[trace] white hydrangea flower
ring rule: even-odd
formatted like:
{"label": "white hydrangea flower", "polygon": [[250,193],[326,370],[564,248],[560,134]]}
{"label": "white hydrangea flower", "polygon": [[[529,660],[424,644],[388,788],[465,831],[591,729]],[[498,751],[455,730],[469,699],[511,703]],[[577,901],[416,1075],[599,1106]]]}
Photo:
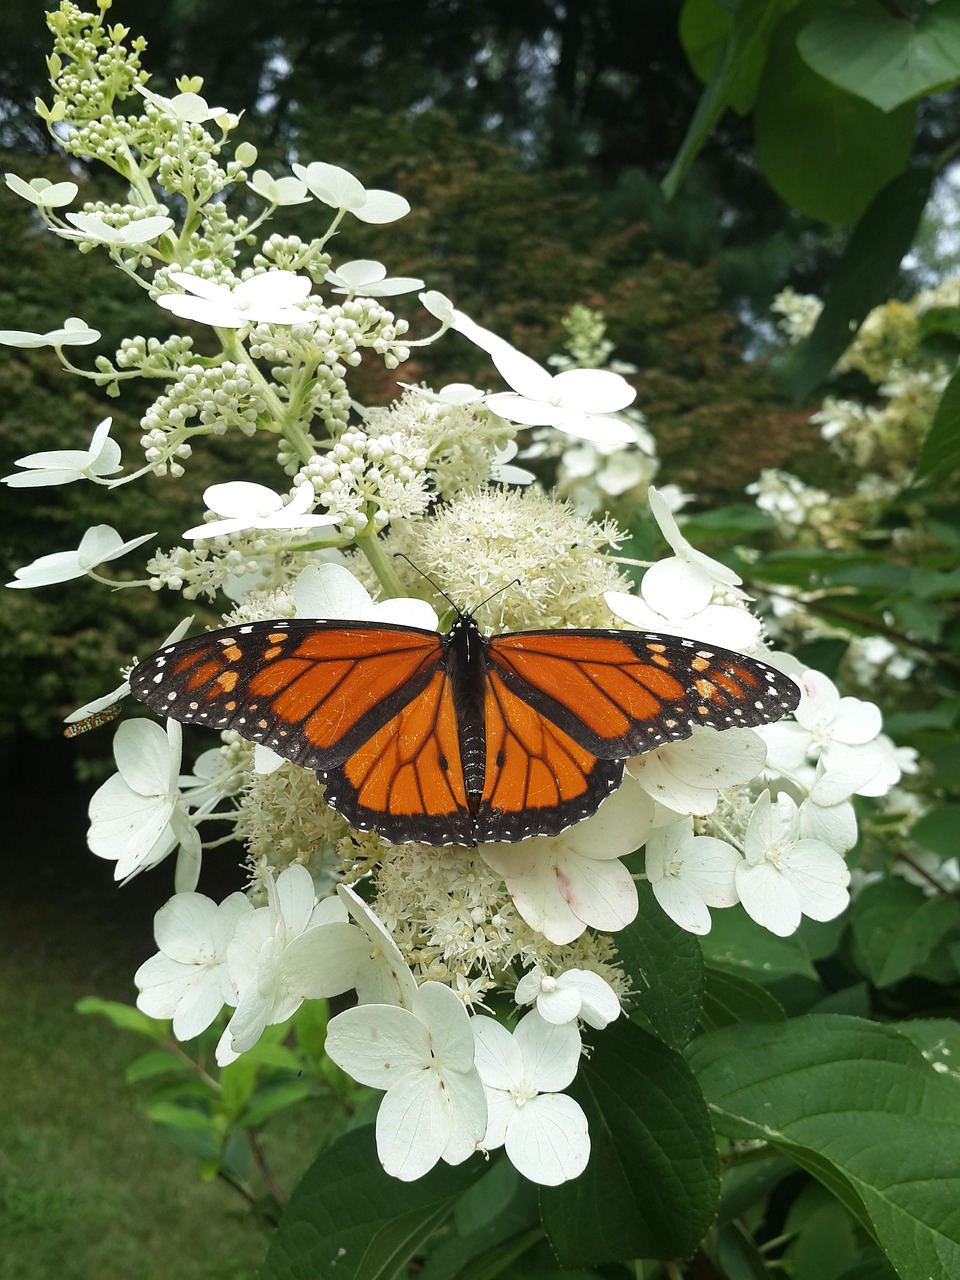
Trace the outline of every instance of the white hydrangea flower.
{"label": "white hydrangea flower", "polygon": [[624,592],[604,592],[604,598],[613,613],[640,630],[682,636],[742,652],[757,650],[762,632],[761,622],[744,607],[738,605],[710,603],[689,613],[684,612],[689,605],[684,592],[690,580],[677,559],[671,558],[669,572],[675,583],[675,592],[671,598],[666,595],[663,578],[652,593],[662,606],[667,597],[671,599],[671,613],[661,614],[647,602],[644,592],[644,585],[650,573],[645,574],[640,586],[640,597]]}
{"label": "white hydrangea flower", "polygon": [[581,969],[569,969],[556,976],[546,974],[539,964],[535,964],[518,982],[515,994],[517,1005],[535,1004],[540,1017],[552,1024],[572,1022],[579,1018],[592,1027],[601,1030],[621,1014],[620,1002],[612,987],[598,973]]}
{"label": "white hydrangea flower", "polygon": [[517,485],[530,485],[536,480],[535,474],[525,469],[511,465],[513,459],[518,453],[518,447],[515,441],[510,441],[501,449],[497,449],[494,455],[491,466],[491,480],[498,483]]}
{"label": "white hydrangea flower", "polygon": [[804,915],[819,921],[832,920],[848,906],[850,873],[842,857],[829,845],[803,836],[798,807],[789,795],[782,793],[774,803],[766,790],[757,802],[745,834],[744,845],[745,858],[736,871],[737,890],[745,910],[760,925],[778,936],[788,936],[795,931]]}
{"label": "white hydrangea flower", "polygon": [[454,311],[453,327],[488,353],[500,374],[513,390],[486,396],[486,404],[498,415],[519,424],[531,426],[549,426],[575,437],[606,443],[633,442],[635,435],[632,425],[611,416],[635,400],[636,392],[621,375],[601,370],[574,369],[553,375],[496,335],[478,325],[462,312]]}
{"label": "white hydrangea flower", "polygon": [[96,479],[115,474],[120,468],[121,451],[119,446],[109,435],[113,418],[107,417],[97,427],[87,450],[54,450],[27,455],[15,461],[15,465],[26,470],[21,473],[14,473],[2,478],[2,482],[14,488],[57,486],[85,478]]}
{"label": "white hydrangea flower", "polygon": [[76,550],[45,555],[15,571],[15,580],[7,583],[7,587],[25,589],[65,582],[84,576],[99,565],[118,558],[155,537],[155,532],[124,542],[117,531],[109,526],[100,525],[88,528]]}
{"label": "white hydrangea flower", "polygon": [[[759,731],[767,747],[767,767],[770,772],[794,781],[808,790],[817,803],[826,806],[837,804],[875,784],[871,794],[883,794],[900,776],[900,767],[880,741],[882,718],[877,705],[852,697],[841,697],[834,683],[823,673],[807,668],[798,679],[802,693],[793,719],[759,727]],[[811,765],[820,763],[814,779]]]}
{"label": "white hydrangea flower", "polygon": [[310,202],[311,196],[304,183],[298,178],[291,176],[275,178],[266,170],[256,170],[247,185],[269,203],[278,206],[287,206]]}
{"label": "white hydrangea flower", "polygon": [[298,576],[295,590],[296,618],[335,618],[358,621],[387,622],[430,630],[438,629],[439,619],[434,607],[420,598],[400,597],[374,601],[367,590],[353,574],[343,566],[334,564],[308,565]]}
{"label": "white hydrangea flower", "polygon": [[488,1125],[485,1091],[475,1065],[475,1049],[471,1020],[460,1000],[448,986],[428,981],[418,988],[410,1009],[390,1004],[364,1004],[333,1017],[327,1029],[326,1050],[329,1057],[358,1082],[385,1091],[376,1120],[377,1153],[387,1173],[406,1182],[422,1177],[441,1159],[454,1166],[473,1155]]}
{"label": "white hydrangea flower", "polygon": [[156,215],[134,220],[121,227],[113,227],[96,215],[85,213],[66,213],[66,218],[75,229],[54,228],[55,233],[63,238],[81,241],[90,241],[107,246],[127,249],[151,243],[175,226],[173,219],[164,215]]}
{"label": "white hydrangea flower", "polygon": [[100,332],[91,328],[79,317],[68,317],[61,328],[41,334],[28,331],[0,330],[0,344],[25,349],[31,349],[50,346],[55,348],[74,345],[90,345],[98,341],[101,336]]}
{"label": "white hydrangea flower", "polygon": [[34,204],[41,209],[50,209],[62,207],[69,204],[76,198],[79,189],[76,183],[70,182],[51,183],[47,178],[37,177],[27,182],[14,174],[8,172],[5,176],[5,183],[11,191]]}
{"label": "white hydrangea flower", "polygon": [[289,501],[285,504],[281,495],[266,486],[252,482],[236,481],[209,486],[204,493],[204,501],[207,507],[223,518],[189,528],[183,535],[184,539],[202,540],[254,530],[296,530],[337,524],[339,516],[311,514],[311,509],[315,500],[313,486],[306,481],[298,485]]}
{"label": "white hydrangea flower", "polygon": [[233,288],[184,272],[169,272],[169,280],[187,292],[180,293],[162,293],[155,299],[161,307],[181,317],[220,328],[241,329],[250,324],[262,323],[290,325],[304,323],[310,316],[298,306],[311,293],[312,283],[308,277],[284,270],[269,270],[238,283]]}
{"label": "white hydrangea flower", "polygon": [[675,616],[678,611],[678,593],[682,593],[684,616],[693,616],[710,604],[715,593],[742,598],[745,594],[739,590],[740,578],[733,570],[694,548],[681,533],[667,500],[652,486],[647,492],[650,509],[664,537],[675,554],[657,562],[644,574],[642,595],[647,605],[665,617]]}
{"label": "white hydrangea flower", "polygon": [[337,898],[328,898],[318,904],[312,876],[304,866],[293,863],[276,877],[265,875],[268,903],[240,920],[226,952],[230,983],[235,996],[236,1009],[218,1044],[216,1056],[219,1065],[226,1065],[257,1043],[266,1027],[287,1020],[310,994],[309,984],[319,985],[323,976],[317,973],[305,974],[294,950],[291,956],[291,945],[306,932],[318,933],[346,920],[346,911]]}
{"label": "white hydrangea flower", "polygon": [[653,751],[631,758],[627,763],[627,769],[649,795],[660,804],[678,814],[708,815],[715,810],[719,792],[730,786],[752,780],[762,771],[767,755],[766,743],[750,728],[732,728],[721,732],[705,726],[693,726],[691,737],[667,743]]}
{"label": "white hydrangea flower", "polygon": [[343,168],[322,162],[314,162],[308,165],[294,164],[292,169],[315,197],[329,206],[342,211],[348,211],[361,221],[372,224],[386,224],[404,217],[410,210],[410,205],[402,196],[384,190],[366,189],[359,180]]}
{"label": "white hydrangea flower", "polygon": [[165,730],[153,721],[133,720],[122,723],[115,734],[113,750],[118,770],[95,793],[90,801],[88,843],[96,855],[116,862],[115,879],[123,880],[157,864],[179,845],[181,849],[176,875],[177,891],[194,890],[199,872],[200,838],[186,808],[179,787],[183,726],[169,719]]}
{"label": "white hydrangea flower", "polygon": [[487,1150],[503,1146],[510,1161],[526,1179],[544,1185],[557,1185],[582,1174],[590,1155],[590,1141],[586,1117],[578,1103],[561,1092],[575,1079],[581,1052],[581,1038],[574,1022],[548,1023],[535,1010],[522,1018],[513,1034],[491,1018],[483,1016],[473,1019],[473,1033],[476,1040],[476,1065],[487,1097],[488,1121],[481,1145]]}
{"label": "white hydrangea flower", "polygon": [[164,113],[184,123],[201,124],[224,117],[231,117],[232,113],[222,107],[210,107],[201,95],[190,92],[181,93],[168,97],[156,93],[137,83],[135,88],[147,101]]}
{"label": "white hydrangea flower", "polygon": [[329,270],[325,282],[336,286],[332,292],[349,296],[380,297],[402,294],[423,288],[424,281],[416,278],[396,277],[388,279],[386,267],[380,262],[373,260],[354,260],[343,264],[335,271]]}
{"label": "white hydrangea flower", "polygon": [[235,995],[230,985],[227,964],[227,950],[240,921],[251,914],[254,908],[244,893],[236,891],[219,904],[197,892],[175,894],[155,915],[154,930],[159,951],[139,967],[133,979],[139,990],[137,1007],[154,1019],[172,1019],[173,1033],[178,1040],[188,1040],[198,1035],[212,1023],[225,1004],[235,1004]]}
{"label": "white hydrangea flower", "polygon": [[731,907],[738,901],[735,873],[742,860],[739,852],[725,841],[712,837],[695,835],[692,819],[687,818],[656,829],[647,840],[645,847],[645,873],[660,907],[679,927],[690,933],[706,935],[711,927],[710,907]]}
{"label": "white hydrangea flower", "polygon": [[639,905],[633,876],[619,859],[641,847],[655,820],[653,803],[630,778],[599,806],[598,812],[555,837],[532,837],[519,843],[483,844],[478,851],[486,863],[501,875],[520,915],[528,924],[556,944],[570,943],[589,927],[605,931],[619,931],[635,918]]}

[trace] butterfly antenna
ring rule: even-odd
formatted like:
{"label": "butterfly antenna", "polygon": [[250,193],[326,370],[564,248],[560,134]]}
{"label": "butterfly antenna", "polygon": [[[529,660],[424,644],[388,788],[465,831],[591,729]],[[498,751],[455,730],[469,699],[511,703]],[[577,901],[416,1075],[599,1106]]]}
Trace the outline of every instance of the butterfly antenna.
{"label": "butterfly antenna", "polygon": [[395,552],[394,556],[405,560],[411,568],[427,581],[451,606],[457,613],[461,612],[459,607],[443,589],[428,575],[417,566],[408,556],[401,552]]}
{"label": "butterfly antenna", "polygon": [[491,600],[515,586],[519,586],[522,582],[518,577],[509,583],[496,590],[478,604],[474,612],[478,611]]}

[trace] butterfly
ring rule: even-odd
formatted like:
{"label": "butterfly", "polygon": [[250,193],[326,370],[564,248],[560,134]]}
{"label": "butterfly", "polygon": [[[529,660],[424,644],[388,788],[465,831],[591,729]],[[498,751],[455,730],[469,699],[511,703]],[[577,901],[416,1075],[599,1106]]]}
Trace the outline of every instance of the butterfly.
{"label": "butterfly", "polygon": [[472,614],[458,611],[446,634],[397,624],[299,618],[241,624],[170,644],[139,664],[129,677],[132,694],[161,715],[235,732],[318,774],[326,802],[357,829],[374,830],[389,842],[470,845],[557,834],[590,814],[621,784],[626,758],[690,736],[695,725],[723,729],[774,722],[797,707],[800,695],[797,684],[763,662],[695,640],[647,632],[572,629],[532,631],[483,636]]}

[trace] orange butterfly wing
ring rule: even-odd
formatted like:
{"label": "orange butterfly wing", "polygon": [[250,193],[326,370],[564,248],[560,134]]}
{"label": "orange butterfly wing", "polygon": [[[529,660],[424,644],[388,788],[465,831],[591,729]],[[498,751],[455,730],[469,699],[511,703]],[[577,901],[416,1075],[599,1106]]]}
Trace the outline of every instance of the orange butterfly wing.
{"label": "orange butterfly wing", "polygon": [[796,683],[768,665],[737,653],[689,639],[637,631],[568,630],[517,633],[494,637],[488,644],[488,661],[508,689],[567,732],[584,747],[602,758],[625,758],[689,736],[696,725],[722,730],[736,726],[749,727],[777,720],[797,706],[800,694]]}

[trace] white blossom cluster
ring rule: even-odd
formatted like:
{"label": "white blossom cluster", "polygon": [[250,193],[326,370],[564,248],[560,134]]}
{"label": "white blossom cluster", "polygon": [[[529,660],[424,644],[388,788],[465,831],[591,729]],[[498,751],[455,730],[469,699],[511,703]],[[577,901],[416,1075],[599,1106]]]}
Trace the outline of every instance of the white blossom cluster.
{"label": "white blossom cluster", "polygon": [[[529,484],[534,475],[511,465],[517,433],[535,427],[610,460],[625,446],[644,453],[639,427],[622,416],[636,394],[621,373],[576,366],[553,375],[434,293],[420,295],[433,317],[486,351],[510,390],[409,388],[392,408],[356,411],[347,389],[348,373],[370,349],[392,369],[408,356],[407,324],[374,300],[421,286],[362,259],[328,270],[322,246],[347,217],[388,224],[408,211],[402,196],[367,188],[343,169],[317,161],[277,178],[258,170],[248,184],[266,206],[256,222],[231,221],[219,200],[256,159],[248,146],[222,165],[216,160],[237,119],[206,104],[190,81],[170,100],[148,92],[134,54],[110,82],[78,76],[80,52],[109,68],[119,59],[117,36],[67,2],[60,10],[50,124],[66,131],[74,151],[120,165],[136,196],[126,210],[57,214],[77,193],[7,179],[53,228],[84,247],[102,249],[171,316],[206,326],[221,352],[199,363],[186,339],[125,343],[115,364],[90,374],[104,384],[142,375],[167,379],[144,423],[145,466],[126,473],[106,419],[87,447],[23,456],[9,486],[113,485],[167,470],[179,478],[197,437],[236,430],[236,444],[262,428],[277,436],[286,489],[230,478],[208,487],[181,545],[151,555],[143,581],[116,580],[101,570],[155,537],[93,526],[75,549],[44,556],[17,571],[13,588],[41,587],[87,576],[100,583],[223,597],[226,624],[281,617],[371,620],[435,630],[449,600],[493,630],[628,626],[715,644],[764,658],[795,677],[803,693],[795,719],[759,730],[705,728],[628,761],[624,783],[594,814],[558,835],[474,848],[397,845],[352,828],[326,805],[315,775],[229,733],[185,771],[180,724],[124,719],[113,740],[117,770],[91,799],[89,845],[124,880],[174,857],[174,896],[156,915],[157,953],[138,969],[139,1007],[190,1040],[230,1010],[216,1058],[227,1065],[306,1001],[355,992],[357,1004],[330,1020],[326,1053],[359,1082],[384,1092],[375,1130],[383,1167],[402,1180],[501,1146],[524,1177],[550,1185],[578,1176],[591,1153],[586,1116],[566,1091],[576,1077],[586,1035],[602,1034],[630,994],[617,957],[617,934],[638,916],[637,880],[646,877],[663,910],[688,932],[707,933],[713,909],[741,906],[759,926],[785,937],[806,917],[829,921],[847,905],[849,876],[843,855],[857,839],[852,797],[886,794],[909,763],[886,739],[874,704],[841,696],[828,678],[769,651],[735,572],[691,546],[671,513],[680,503],[651,488],[649,506],[672,553],[647,569],[636,593],[613,553],[620,530]],[[244,243],[278,206],[309,202],[335,211],[322,241],[266,240],[249,268],[235,268]],[[218,904],[196,892],[203,853],[233,835],[246,844],[249,885]],[[46,334],[0,333],[12,345],[87,346],[99,336],[76,317]],[[180,250],[167,213],[154,188],[197,206],[198,227]],[[127,681],[71,718],[104,709],[129,693]],[[138,113],[119,120],[113,106],[122,99]],[[514,1016],[493,1014],[512,995]],[[614,467],[599,488],[615,491]]]}

